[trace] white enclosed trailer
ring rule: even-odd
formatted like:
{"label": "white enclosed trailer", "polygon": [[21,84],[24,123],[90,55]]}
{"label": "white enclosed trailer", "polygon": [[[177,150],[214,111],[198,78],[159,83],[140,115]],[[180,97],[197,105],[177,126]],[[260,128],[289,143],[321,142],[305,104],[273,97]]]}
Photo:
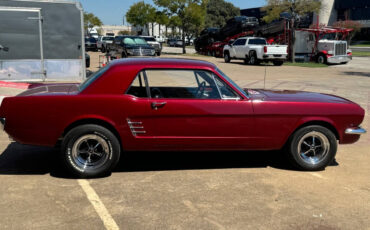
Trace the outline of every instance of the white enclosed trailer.
{"label": "white enclosed trailer", "polygon": [[86,78],[85,61],[83,10],[81,4],[75,1],[59,0],[0,0],[0,48],[3,47],[0,51],[0,80],[22,81],[39,80],[64,81],[80,81]]}

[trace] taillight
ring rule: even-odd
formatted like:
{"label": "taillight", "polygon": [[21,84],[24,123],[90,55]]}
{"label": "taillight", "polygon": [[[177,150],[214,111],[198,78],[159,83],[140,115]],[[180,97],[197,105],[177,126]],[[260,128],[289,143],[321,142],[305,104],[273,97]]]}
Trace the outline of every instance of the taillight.
{"label": "taillight", "polygon": [[264,46],[264,53],[267,53],[267,46]]}

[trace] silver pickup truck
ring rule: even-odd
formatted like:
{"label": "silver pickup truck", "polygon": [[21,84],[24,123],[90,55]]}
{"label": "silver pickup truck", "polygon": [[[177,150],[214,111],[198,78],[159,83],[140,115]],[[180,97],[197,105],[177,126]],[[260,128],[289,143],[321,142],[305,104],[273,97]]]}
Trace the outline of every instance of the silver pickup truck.
{"label": "silver pickup truck", "polygon": [[248,63],[253,65],[257,65],[261,62],[267,62],[271,61],[274,65],[278,66],[282,65],[287,58],[287,45],[268,45],[264,38],[252,37],[243,37],[236,40],[231,44],[225,46],[223,51],[224,57],[225,62],[227,63],[234,59],[244,60],[246,64]]}

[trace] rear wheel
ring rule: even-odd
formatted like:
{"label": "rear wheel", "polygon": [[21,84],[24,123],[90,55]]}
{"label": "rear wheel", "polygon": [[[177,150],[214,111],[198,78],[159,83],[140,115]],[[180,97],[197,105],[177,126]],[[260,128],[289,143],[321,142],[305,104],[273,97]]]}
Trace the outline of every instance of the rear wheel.
{"label": "rear wheel", "polygon": [[250,60],[249,61],[250,64],[253,65],[259,65],[260,62],[259,61],[257,58],[257,55],[255,51],[251,51],[249,57]]}
{"label": "rear wheel", "polygon": [[89,124],[90,125],[82,125],[73,129],[67,133],[62,143],[61,156],[63,162],[66,168],[72,175],[85,178],[88,177],[95,177],[102,176],[110,172],[118,162],[120,157],[120,144],[116,136],[109,130],[101,126]]}
{"label": "rear wheel", "polygon": [[273,61],[273,65],[275,66],[279,66],[283,65],[284,62],[282,61]]}
{"label": "rear wheel", "polygon": [[333,161],[337,151],[337,141],[335,136],[332,131],[324,127],[320,126],[313,125],[302,128],[295,132],[290,139],[287,146],[287,153],[289,158],[293,165],[299,169],[309,171],[313,171],[322,170]]}

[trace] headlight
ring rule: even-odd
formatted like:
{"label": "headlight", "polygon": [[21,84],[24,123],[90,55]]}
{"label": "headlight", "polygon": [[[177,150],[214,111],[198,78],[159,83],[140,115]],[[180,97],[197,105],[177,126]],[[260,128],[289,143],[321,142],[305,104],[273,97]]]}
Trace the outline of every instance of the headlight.
{"label": "headlight", "polygon": [[133,49],[127,49],[127,54],[132,55],[133,55],[134,51],[133,53]]}
{"label": "headlight", "polygon": [[153,55],[155,54],[155,50],[153,48],[151,51],[152,56]]}

